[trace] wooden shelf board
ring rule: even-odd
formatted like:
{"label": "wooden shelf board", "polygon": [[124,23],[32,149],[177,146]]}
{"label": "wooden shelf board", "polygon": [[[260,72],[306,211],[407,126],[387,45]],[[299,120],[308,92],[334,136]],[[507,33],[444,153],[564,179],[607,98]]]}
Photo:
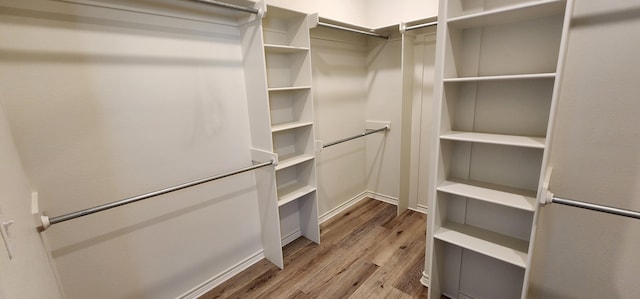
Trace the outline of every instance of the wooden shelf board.
{"label": "wooden shelf board", "polygon": [[457,141],[492,144],[522,147],[544,149],[546,140],[545,138],[511,135],[481,133],[469,132],[451,131],[440,135],[441,139]]}
{"label": "wooden shelf board", "polygon": [[526,269],[527,259],[528,242],[472,226],[450,222],[446,222],[445,225],[437,229],[434,234],[434,238],[449,243],[483,254],[508,263]]}
{"label": "wooden shelf board", "polygon": [[446,78],[442,81],[446,83],[453,82],[464,82],[485,81],[508,80],[515,80],[538,79],[551,79],[555,78],[556,73],[533,73],[531,74],[526,74],[506,75],[486,76],[470,77],[450,78]]}
{"label": "wooden shelf board", "polygon": [[442,182],[437,188],[438,191],[483,201],[508,207],[532,212],[535,211],[537,203],[535,196],[535,192],[527,190],[514,188],[479,182],[453,179]]}
{"label": "wooden shelf board", "polygon": [[464,28],[477,27],[502,24],[520,21],[530,20],[563,13],[566,6],[566,0],[548,0],[544,1],[531,1],[524,3],[499,8],[492,10],[466,15],[450,18],[447,22],[450,27],[463,29]]}
{"label": "wooden shelf board", "polygon": [[281,53],[286,54],[293,53],[308,52],[310,48],[306,47],[291,46],[285,45],[270,44],[266,44],[264,45],[265,51],[272,53]]}
{"label": "wooden shelf board", "polygon": [[311,86],[287,86],[285,87],[269,87],[268,90],[270,92],[289,91],[302,90],[307,89],[311,89]]}
{"label": "wooden shelf board", "polygon": [[300,155],[296,154],[291,154],[293,155],[288,155],[280,157],[279,156],[279,161],[277,166],[275,168],[276,171],[296,165],[307,161],[312,160],[316,157],[315,156],[311,154],[304,154]]}
{"label": "wooden shelf board", "polygon": [[313,125],[313,122],[288,122],[290,123],[285,123],[274,125],[272,125],[272,132],[276,132],[293,129],[301,127],[309,126]]}
{"label": "wooden shelf board", "polygon": [[278,193],[279,197],[278,202],[278,206],[284,205],[312,192],[316,191],[315,187],[303,184],[295,183],[279,188],[278,189]]}

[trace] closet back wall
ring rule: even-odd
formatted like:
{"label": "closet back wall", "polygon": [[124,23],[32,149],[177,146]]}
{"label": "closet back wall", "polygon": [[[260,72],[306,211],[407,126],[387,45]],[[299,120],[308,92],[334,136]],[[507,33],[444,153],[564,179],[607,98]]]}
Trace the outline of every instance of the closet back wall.
{"label": "closet back wall", "polygon": [[[239,32],[237,28],[152,15],[45,1],[37,1],[17,8],[1,7],[0,12],[0,94],[23,165],[47,215],[54,216],[136,195],[250,165],[250,135]],[[173,298],[261,250],[254,175],[247,173],[56,225],[45,232],[50,242],[53,257],[67,296],[71,298]]]}

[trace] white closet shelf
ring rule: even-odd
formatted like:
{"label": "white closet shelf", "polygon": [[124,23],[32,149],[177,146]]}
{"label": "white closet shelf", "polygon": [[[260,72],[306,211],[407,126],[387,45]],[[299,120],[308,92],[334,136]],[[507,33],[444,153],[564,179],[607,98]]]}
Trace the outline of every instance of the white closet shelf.
{"label": "white closet shelf", "polygon": [[306,52],[310,50],[308,47],[303,47],[284,45],[270,44],[266,44],[264,45],[265,51],[273,53],[279,53],[286,54],[293,53]]}
{"label": "white closet shelf", "polygon": [[533,212],[537,204],[534,191],[515,188],[480,182],[455,179],[451,179],[441,183],[437,188],[438,191],[474,199],[512,208]]}
{"label": "white closet shelf", "polygon": [[511,135],[494,134],[470,132],[451,131],[446,133],[441,134],[439,138],[446,140],[480,143],[503,145],[521,147],[544,149],[546,140],[544,139],[546,138]]}
{"label": "white closet shelf", "polygon": [[316,191],[315,187],[303,184],[298,183],[294,183],[282,187],[278,189],[278,193],[279,197],[278,202],[278,206],[282,206],[312,192]]}
{"label": "white closet shelf", "polygon": [[528,242],[472,226],[450,222],[446,222],[443,226],[438,229],[434,234],[434,238],[497,259],[522,268],[526,268],[527,258]]}
{"label": "white closet shelf", "polygon": [[269,87],[268,90],[270,92],[289,91],[302,90],[308,89],[311,89],[311,86],[286,86],[284,87]]}
{"label": "white closet shelf", "polygon": [[313,122],[287,122],[289,123],[285,123],[274,125],[272,125],[272,132],[278,132],[297,128],[314,125],[313,124]]}
{"label": "white closet shelf", "polygon": [[290,167],[307,161],[312,160],[316,157],[315,156],[311,154],[305,154],[301,155],[297,154],[290,154],[292,155],[287,155],[279,156],[278,159],[279,160],[278,164],[275,168],[276,171],[282,169]]}
{"label": "white closet shelf", "polygon": [[535,79],[551,79],[555,78],[556,74],[554,73],[534,73],[532,74],[527,74],[505,75],[486,76],[470,77],[448,78],[444,78],[443,82],[447,83],[452,82],[466,82],[483,81],[506,80],[512,80]]}
{"label": "white closet shelf", "polygon": [[472,14],[451,18],[447,22],[450,27],[459,29],[495,25],[530,20],[563,13],[566,5],[566,0],[549,0],[545,1],[531,1],[524,3],[499,8]]}

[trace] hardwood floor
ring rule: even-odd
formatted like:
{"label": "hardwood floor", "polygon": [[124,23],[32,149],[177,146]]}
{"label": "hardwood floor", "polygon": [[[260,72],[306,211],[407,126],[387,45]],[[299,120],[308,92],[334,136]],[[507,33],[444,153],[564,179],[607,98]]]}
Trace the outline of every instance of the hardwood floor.
{"label": "hardwood floor", "polygon": [[304,238],[299,238],[284,248],[284,259],[285,267],[282,271],[264,259],[205,294],[201,299],[218,298],[427,298],[427,289],[419,282],[424,265],[426,224],[426,215],[410,210],[397,217],[395,206],[372,199],[365,199],[321,225],[321,245],[316,244]]}

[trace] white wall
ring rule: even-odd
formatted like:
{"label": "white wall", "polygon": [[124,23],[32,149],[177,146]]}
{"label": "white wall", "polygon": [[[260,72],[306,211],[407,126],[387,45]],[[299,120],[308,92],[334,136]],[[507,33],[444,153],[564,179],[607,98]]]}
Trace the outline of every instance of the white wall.
{"label": "white wall", "polygon": [[394,1],[384,0],[370,0],[366,2],[366,26],[370,28],[379,28],[399,24],[400,22],[404,22],[437,16],[438,12],[438,0],[398,0]]}
{"label": "white wall", "polygon": [[7,250],[0,244],[0,287],[0,298],[60,298],[61,296],[46,250],[30,214],[30,196],[29,183],[23,169],[11,135],[9,125],[3,108],[0,103],[0,164],[3,168],[0,172],[0,214],[4,221],[14,220],[14,224],[9,227],[9,233],[13,244],[14,256],[10,261]]}
{"label": "white wall", "polygon": [[[637,125],[640,108],[638,78],[640,74],[640,43],[636,37],[640,34],[640,3],[631,0],[610,2],[579,0],[576,2],[567,58],[566,68],[558,110],[550,162],[554,169],[550,188],[557,196],[627,209],[640,210],[640,132]],[[542,207],[534,256],[530,298],[637,298],[640,294],[638,278],[640,243],[640,221],[558,205]]]}
{"label": "white wall", "polygon": [[396,37],[389,40],[369,39],[369,49],[367,59],[367,79],[366,83],[368,93],[367,97],[366,120],[373,121],[391,121],[391,130],[383,134],[374,134],[367,136],[366,142],[367,162],[367,187],[369,191],[382,195],[391,201],[397,201],[399,196],[400,158],[400,151],[402,108],[401,40]]}
{"label": "white wall", "polygon": [[379,28],[397,24],[404,22],[437,16],[438,8],[438,0],[400,0],[391,2],[387,0],[352,0],[348,1],[338,0],[326,0],[322,1],[312,0],[267,0],[268,4],[303,12],[308,13],[318,13],[322,17],[365,27],[372,28]]}
{"label": "white wall", "polygon": [[[44,1],[17,4],[25,9],[0,8],[0,91],[18,151],[33,188],[39,192],[46,214],[54,216],[250,165],[250,138],[239,32],[237,28],[151,15]],[[261,250],[260,233],[254,175],[245,174],[56,225],[45,232],[51,242],[52,253],[66,293],[71,298],[170,298],[181,294]]]}
{"label": "white wall", "polygon": [[[366,37],[324,28],[318,28],[311,31],[314,106],[316,138],[326,143],[363,132],[365,127],[365,115],[367,99],[367,91],[365,85],[367,68],[366,61]],[[367,189],[365,171],[366,159],[365,140],[359,139],[333,146],[322,150],[317,156],[317,167],[319,202],[319,214],[321,215],[339,206],[349,199],[355,198]]]}
{"label": "white wall", "polygon": [[341,0],[325,0],[321,1],[313,0],[266,0],[267,4],[289,9],[309,14],[318,13],[321,17],[362,26],[367,26],[368,22],[368,16],[365,7],[369,1],[363,0],[351,0],[347,1]]}

